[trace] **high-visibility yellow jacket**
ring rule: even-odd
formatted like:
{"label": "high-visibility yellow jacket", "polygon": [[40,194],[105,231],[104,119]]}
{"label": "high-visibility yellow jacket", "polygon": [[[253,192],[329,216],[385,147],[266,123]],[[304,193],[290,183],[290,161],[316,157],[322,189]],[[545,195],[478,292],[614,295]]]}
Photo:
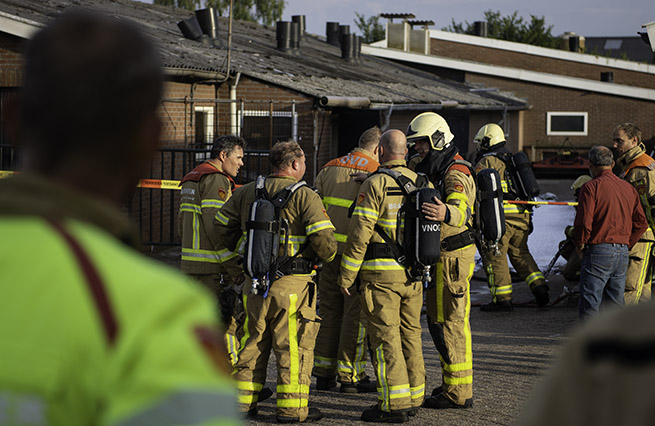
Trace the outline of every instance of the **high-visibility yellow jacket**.
{"label": "high-visibility yellow jacket", "polygon": [[[312,260],[316,258],[328,262],[334,259],[336,252],[336,241],[333,234],[334,227],[321,202],[319,195],[309,187],[305,186],[300,188],[292,195],[287,204],[280,212],[280,219],[289,221],[289,238],[288,247],[283,247],[283,240],[280,245],[280,255],[286,252],[290,256],[296,255],[306,242],[309,242],[299,256]],[[246,235],[246,223],[249,219],[249,210],[256,197],[255,188],[256,182],[251,182],[235,190],[232,196],[216,214],[216,231],[219,241],[218,247],[221,251],[225,249],[243,254],[243,245]],[[265,188],[270,196],[297,182],[293,177],[271,175],[266,179]],[[243,274],[243,266],[235,259],[230,259],[223,264],[231,277],[236,278]]]}
{"label": "high-visibility yellow jacket", "polygon": [[[513,183],[507,169],[505,162],[493,153],[486,154],[476,163],[475,168],[476,173],[485,168],[489,168],[497,170],[500,175],[504,198],[506,200],[512,199],[516,198],[509,195],[509,194],[513,187]],[[503,203],[504,214],[507,222],[512,223],[528,223],[531,212],[523,205]]]}
{"label": "high-visibility yellow jacket", "polygon": [[182,238],[181,259],[181,268],[183,272],[194,274],[215,274],[223,271],[218,264],[236,255],[226,250],[220,251],[216,249],[218,243],[213,224],[214,218],[218,210],[230,197],[235,185],[232,179],[213,164],[206,161],[190,172],[183,178],[182,183],[178,224],[178,230]]}
{"label": "high-visibility yellow jacket", "polygon": [[345,245],[349,220],[348,211],[358,194],[361,184],[353,180],[350,175],[359,172],[365,172],[370,173],[376,170],[379,164],[367,151],[361,148],[355,148],[352,152],[342,157],[337,158],[327,163],[319,173],[316,179],[316,186],[323,199],[323,203],[332,222],[336,229],[334,234],[338,244],[337,253],[342,254]]}
{"label": "high-visibility yellow jacket", "polygon": [[655,160],[645,153],[645,148],[642,143],[632,148],[617,159],[617,163],[622,169],[621,177],[634,186],[637,191],[649,225],[653,229],[655,229],[655,206],[653,202],[655,198]]}
{"label": "high-visibility yellow jacket", "polygon": [[236,397],[232,382],[218,367],[219,361],[226,358],[218,348],[222,339],[216,332],[214,301],[201,288],[174,270],[147,259],[125,243],[134,240],[126,221],[118,209],[43,179],[23,175],[0,181],[0,233],[3,242],[0,249],[0,423],[12,425],[140,425],[155,424],[216,425],[239,424],[236,409]]}
{"label": "high-visibility yellow jacket", "polygon": [[[398,184],[394,178],[384,173],[378,173],[370,176],[361,186],[354,211],[348,227],[348,237],[342,257],[340,272],[337,282],[339,286],[346,288],[352,286],[357,275],[363,280],[379,283],[392,283],[403,282],[407,280],[405,268],[392,258],[376,258],[364,259],[370,243],[386,243],[375,227],[377,223],[392,241],[396,241],[397,221],[398,212],[403,203],[404,196]],[[414,181],[417,177],[416,173],[407,168],[404,160],[395,160],[381,164],[380,167],[389,168],[400,173]]]}

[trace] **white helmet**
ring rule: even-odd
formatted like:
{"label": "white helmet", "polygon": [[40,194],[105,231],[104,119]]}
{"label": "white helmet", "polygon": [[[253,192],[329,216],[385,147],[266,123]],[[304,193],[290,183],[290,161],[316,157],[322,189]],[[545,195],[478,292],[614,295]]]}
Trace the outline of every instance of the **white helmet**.
{"label": "white helmet", "polygon": [[436,150],[442,150],[449,147],[454,137],[449,128],[448,124],[444,118],[433,112],[425,112],[415,117],[410,123],[406,132],[407,141],[412,144],[419,140],[424,138],[428,140],[432,148]]}
{"label": "white helmet", "polygon": [[500,145],[501,146],[506,143],[504,132],[500,126],[494,123],[489,123],[481,127],[474,138],[474,143],[479,145],[480,148],[484,150],[488,150],[495,146]]}

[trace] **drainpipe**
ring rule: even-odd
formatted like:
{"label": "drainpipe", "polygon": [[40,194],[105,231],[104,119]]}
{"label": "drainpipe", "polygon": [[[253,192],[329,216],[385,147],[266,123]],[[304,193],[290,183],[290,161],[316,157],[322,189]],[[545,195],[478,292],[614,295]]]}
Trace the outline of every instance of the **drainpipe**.
{"label": "drainpipe", "polygon": [[237,105],[237,87],[239,83],[241,72],[237,72],[236,76],[231,82],[229,88],[230,110],[230,134],[237,136],[240,134],[240,128],[238,124]]}
{"label": "drainpipe", "polygon": [[383,132],[387,130],[390,124],[390,118],[393,110],[394,104],[393,106],[393,102],[386,111],[381,111],[381,112],[384,117],[384,121],[379,129]]}

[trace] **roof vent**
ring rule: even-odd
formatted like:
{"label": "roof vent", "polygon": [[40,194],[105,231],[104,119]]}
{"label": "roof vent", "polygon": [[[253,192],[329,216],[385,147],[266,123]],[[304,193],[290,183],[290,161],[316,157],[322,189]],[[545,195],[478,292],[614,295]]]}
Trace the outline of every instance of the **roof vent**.
{"label": "roof vent", "polygon": [[277,49],[287,53],[293,54],[299,51],[300,37],[300,26],[297,22],[281,21],[276,22],[276,31]]}
{"label": "roof vent", "polygon": [[356,35],[348,33],[341,36],[340,39],[341,54],[341,58],[349,62],[354,62],[356,59]]}
{"label": "roof vent", "polygon": [[481,37],[488,37],[488,25],[487,21],[475,21],[474,24],[474,34]]}
{"label": "roof vent", "polygon": [[348,25],[339,25],[339,43],[342,44],[342,38],[346,35],[350,34],[350,26]]}
{"label": "roof vent", "polygon": [[198,41],[207,46],[211,46],[214,45],[213,41],[208,36],[204,34],[197,19],[195,15],[187,19],[182,21],[178,22],[178,27],[181,31],[184,37],[191,40]]}
{"label": "roof vent", "polygon": [[335,46],[339,46],[339,22],[326,22],[326,39],[327,43]]}
{"label": "roof vent", "polygon": [[218,22],[218,15],[215,9],[210,7],[205,9],[196,10],[195,15],[202,31],[205,34],[212,40],[217,40],[218,38],[219,27]]}
{"label": "roof vent", "polygon": [[292,16],[292,22],[296,22],[299,26],[300,39],[304,39],[306,30],[306,19],[305,15],[296,15]]}
{"label": "roof vent", "polygon": [[614,81],[614,77],[613,72],[609,71],[611,72],[601,72],[600,75],[600,81],[604,82],[613,83]]}
{"label": "roof vent", "polygon": [[355,36],[355,56],[357,60],[360,60],[361,55],[362,37],[360,36]]}

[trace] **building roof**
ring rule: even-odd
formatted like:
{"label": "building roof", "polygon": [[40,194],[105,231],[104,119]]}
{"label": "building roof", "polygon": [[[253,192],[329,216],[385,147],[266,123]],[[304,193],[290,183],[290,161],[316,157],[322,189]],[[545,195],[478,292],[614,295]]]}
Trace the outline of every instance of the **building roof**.
{"label": "building roof", "polygon": [[[474,110],[501,109],[528,109],[528,102],[511,94],[497,91],[477,91],[475,86],[451,81],[386,59],[365,55],[355,62],[342,61],[340,49],[327,43],[317,36],[308,35],[301,41],[299,55],[289,54],[276,49],[276,30],[253,22],[234,21],[230,69],[231,74],[239,72],[248,77],[283,87],[316,98],[327,96],[369,98],[372,109],[401,104],[410,109],[438,108],[445,105]],[[213,48],[183,37],[176,23],[192,16],[189,11],[127,0],[74,0],[3,0],[0,4],[0,30],[27,39],[35,29],[46,24],[63,11],[76,7],[93,9],[109,15],[134,21],[159,44],[164,64],[169,74],[196,75],[200,78],[218,78],[226,73],[227,57],[227,18],[219,18],[221,48]]]}
{"label": "building roof", "polygon": [[[610,83],[582,78],[529,70],[508,66],[493,65],[472,60],[464,60],[432,55],[428,55],[388,48],[386,39],[361,48],[364,53],[391,60],[475,73],[479,74],[553,86],[651,101],[655,100],[655,90],[641,87]],[[430,38],[471,45],[492,49],[499,49],[528,55],[539,56],[632,71],[655,75],[655,65],[651,65],[628,61],[554,49],[550,49],[519,43],[436,30],[429,30]]]}
{"label": "building roof", "polygon": [[587,53],[603,56],[653,64],[655,61],[655,54],[651,51],[650,46],[643,41],[641,37],[638,36],[634,37],[585,37],[585,49]]}

